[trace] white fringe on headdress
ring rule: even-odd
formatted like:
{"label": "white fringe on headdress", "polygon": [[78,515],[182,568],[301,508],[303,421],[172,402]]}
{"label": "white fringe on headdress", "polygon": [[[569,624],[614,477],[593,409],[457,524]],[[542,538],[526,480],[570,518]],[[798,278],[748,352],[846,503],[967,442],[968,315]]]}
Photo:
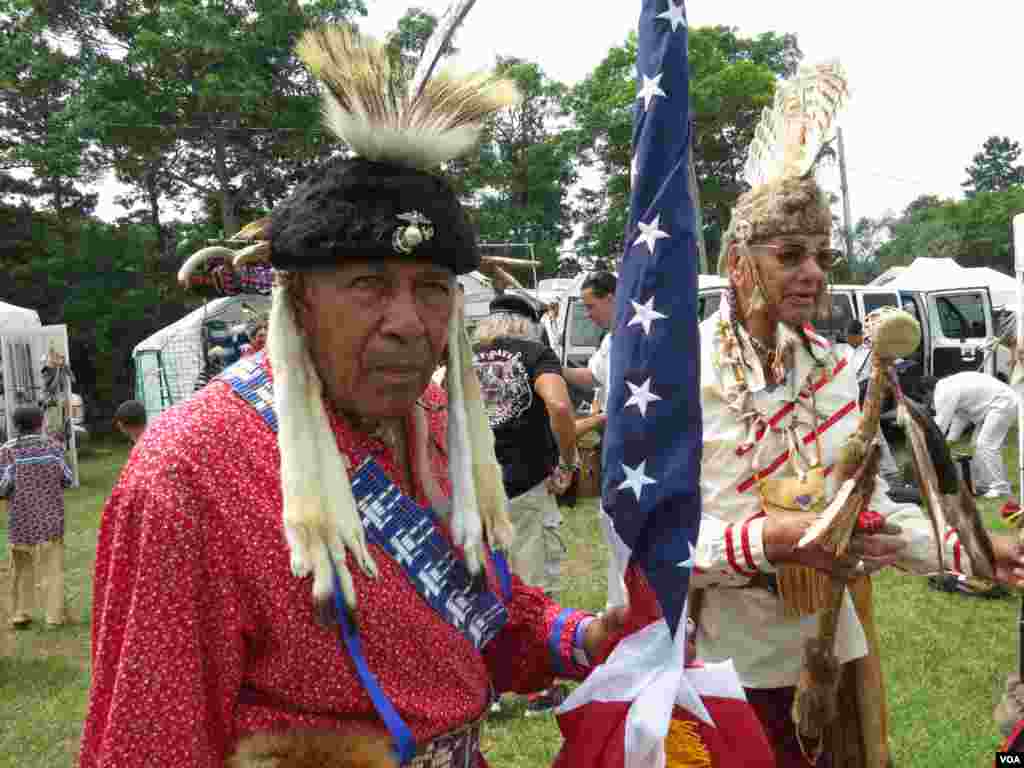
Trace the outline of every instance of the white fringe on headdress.
{"label": "white fringe on headdress", "polygon": [[482,558],[481,540],[495,548],[507,548],[512,541],[513,531],[507,512],[507,501],[500,467],[495,456],[493,435],[484,410],[479,383],[472,365],[472,356],[461,303],[457,301],[449,325],[448,348],[449,413],[448,430],[449,471],[452,481],[452,532],[455,543],[463,549],[468,569],[474,574],[480,573]]}
{"label": "white fringe on headdress", "polygon": [[290,549],[292,571],[298,578],[313,574],[313,597],[319,609],[328,606],[334,590],[330,559],[335,559],[346,604],[354,611],[356,603],[355,591],[345,555],[350,552],[362,571],[376,577],[376,566],[367,548],[363,527],[355,505],[347,470],[323,405],[322,385],[294,316],[291,297],[284,286],[274,286],[267,344],[274,375],[274,402],[278,426],[284,531]]}

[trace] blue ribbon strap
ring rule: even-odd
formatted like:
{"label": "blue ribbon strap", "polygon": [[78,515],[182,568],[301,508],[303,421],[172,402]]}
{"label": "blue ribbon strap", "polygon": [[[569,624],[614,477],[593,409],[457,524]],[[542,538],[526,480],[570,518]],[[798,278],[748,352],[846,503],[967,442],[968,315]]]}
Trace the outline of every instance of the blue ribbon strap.
{"label": "blue ribbon strap", "polygon": [[374,673],[370,670],[361,646],[361,642],[347,607],[343,601],[340,580],[333,556],[328,555],[331,564],[335,607],[338,617],[340,638],[354,664],[357,673],[373,704],[375,709],[387,728],[397,751],[401,765],[410,762],[415,755],[416,747],[415,741],[410,730],[380,686]]}

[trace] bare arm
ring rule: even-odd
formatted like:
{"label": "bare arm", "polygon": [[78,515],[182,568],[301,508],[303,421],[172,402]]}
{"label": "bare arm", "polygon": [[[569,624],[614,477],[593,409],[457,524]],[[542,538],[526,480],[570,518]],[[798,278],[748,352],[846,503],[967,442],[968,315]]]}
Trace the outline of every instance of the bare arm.
{"label": "bare arm", "polygon": [[534,389],[544,402],[548,412],[552,429],[556,439],[562,464],[576,464],[578,460],[576,448],[576,428],[572,406],[565,380],[557,374],[546,373],[541,375],[535,380]]}
{"label": "bare arm", "polygon": [[599,385],[590,369],[585,367],[573,367],[563,366],[562,373],[565,381],[573,385],[584,389]]}

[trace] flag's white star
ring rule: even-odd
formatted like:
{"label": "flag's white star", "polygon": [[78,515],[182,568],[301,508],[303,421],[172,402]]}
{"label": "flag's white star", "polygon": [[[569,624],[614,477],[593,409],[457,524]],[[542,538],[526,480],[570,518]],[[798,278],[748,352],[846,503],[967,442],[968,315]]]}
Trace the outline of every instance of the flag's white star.
{"label": "flag's white star", "polygon": [[665,12],[657,15],[657,18],[663,18],[669,21],[672,27],[673,32],[678,31],[679,27],[687,27],[687,21],[684,6],[682,2],[677,6],[672,0],[667,0],[668,8]]}
{"label": "flag's white star", "polygon": [[654,298],[653,296],[644,304],[640,304],[635,301],[630,300],[635,312],[633,319],[632,317],[627,326],[638,325],[642,325],[645,335],[649,335],[653,321],[659,319],[664,319],[668,316],[653,309]]}
{"label": "flag's white star", "polygon": [[634,246],[644,242],[649,250],[650,254],[654,255],[656,240],[670,237],[670,235],[660,229],[660,214],[657,214],[653,221],[648,224],[642,222],[638,222],[638,227],[641,233],[633,243]]}
{"label": "flag's white star", "polygon": [[646,418],[646,411],[649,403],[663,399],[662,397],[655,394],[650,391],[651,380],[649,377],[644,383],[638,386],[628,381],[625,381],[632,394],[625,404],[624,409],[632,405],[636,405],[640,411],[642,416]]}
{"label": "flag's white star", "polygon": [[622,465],[626,478],[618,487],[619,491],[628,488],[633,491],[639,503],[644,485],[656,484],[657,481],[645,475],[646,461],[642,461],[636,468],[631,468],[624,464]]}
{"label": "flag's white star", "polygon": [[637,96],[644,100],[644,112],[648,110],[651,102],[655,96],[667,97],[666,92],[661,88],[659,84],[663,74],[657,74],[654,78],[650,78],[642,74],[643,84]]}
{"label": "flag's white star", "polygon": [[692,542],[688,542],[689,550],[689,557],[685,560],[678,562],[677,566],[681,568],[691,569],[695,568],[696,559],[695,558],[696,552]]}

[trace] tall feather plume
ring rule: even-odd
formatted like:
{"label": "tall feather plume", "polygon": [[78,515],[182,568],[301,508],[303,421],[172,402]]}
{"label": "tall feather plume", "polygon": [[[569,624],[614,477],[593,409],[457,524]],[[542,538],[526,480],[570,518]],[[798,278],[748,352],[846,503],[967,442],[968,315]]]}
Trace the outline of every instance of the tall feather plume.
{"label": "tall feather plume", "polygon": [[811,170],[823,145],[831,140],[837,114],[846,106],[849,95],[846,73],[838,61],[830,61],[814,66],[804,65],[794,78],[778,83],[773,105],[764,109],[748,151],[748,156],[744,171],[744,178],[751,187],[756,187],[778,178],[805,175]]}
{"label": "tall feather plume", "polygon": [[437,73],[412,94],[407,82],[393,69],[385,46],[373,39],[361,36],[348,26],[335,25],[316,28],[305,32],[296,49],[297,55],[323,84],[324,126],[349,145],[356,154],[369,160],[391,162],[419,169],[429,169],[463,154],[474,147],[485,119],[496,111],[516,104],[520,97],[513,83],[488,73],[477,73],[459,77],[449,72]]}

